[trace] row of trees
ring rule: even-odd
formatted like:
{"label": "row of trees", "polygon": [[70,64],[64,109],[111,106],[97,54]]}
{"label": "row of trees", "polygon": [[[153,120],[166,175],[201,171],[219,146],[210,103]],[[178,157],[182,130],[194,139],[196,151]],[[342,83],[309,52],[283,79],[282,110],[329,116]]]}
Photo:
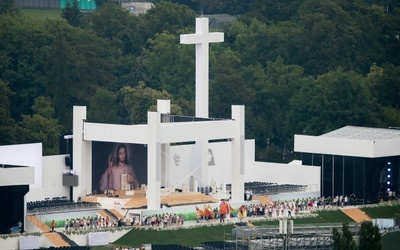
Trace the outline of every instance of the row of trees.
{"label": "row of trees", "polygon": [[[210,117],[230,118],[231,104],[246,105],[246,138],[256,138],[256,160],[284,162],[293,159],[293,134],[319,135],[347,125],[379,127],[400,126],[399,98],[400,94],[400,43],[399,36],[400,19],[396,1],[385,1],[384,5],[370,1],[312,1],[268,1],[241,1],[248,6],[224,28],[225,42],[210,46]],[[157,99],[171,99],[173,114],[194,115],[195,57],[194,46],[179,44],[179,34],[194,33],[196,12],[183,2],[197,3],[213,8],[207,1],[155,2],[155,7],[143,15],[134,16],[117,5],[103,1],[97,10],[86,16],[76,11],[76,5],[72,0],[59,19],[41,19],[23,16],[14,5],[0,5],[0,144],[44,142],[44,154],[53,154],[58,152],[58,136],[71,128],[73,105],[87,105],[89,121],[130,124],[147,122],[146,111],[155,109]]]}
{"label": "row of trees", "polygon": [[349,229],[349,225],[346,223],[343,224],[341,232],[336,228],[333,229],[333,242],[334,240],[333,249],[336,250],[357,250],[355,249],[364,250],[379,250],[382,248],[381,241],[381,235],[379,231],[379,227],[377,225],[373,225],[373,223],[369,221],[363,221],[361,224],[360,230],[356,241],[353,237],[353,233]]}

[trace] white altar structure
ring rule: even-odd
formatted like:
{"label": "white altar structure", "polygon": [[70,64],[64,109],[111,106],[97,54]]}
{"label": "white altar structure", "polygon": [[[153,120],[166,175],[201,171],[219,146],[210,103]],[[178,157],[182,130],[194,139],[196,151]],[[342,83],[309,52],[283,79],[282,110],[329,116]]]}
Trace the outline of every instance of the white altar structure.
{"label": "white altar structure", "polygon": [[[244,106],[232,106],[232,119],[228,120],[210,120],[195,122],[161,122],[161,112],[148,112],[148,123],[139,125],[123,125],[94,123],[86,122],[86,107],[81,107],[75,106],[73,118],[73,168],[79,177],[79,185],[73,187],[73,193],[75,198],[86,191],[90,193],[92,188],[92,141],[131,143],[143,144],[147,146],[147,172],[147,205],[150,210],[158,209],[160,206],[160,194],[162,175],[169,166],[170,162],[169,157],[163,157],[163,155],[169,156],[170,148],[171,143],[187,142],[204,140],[208,142],[210,140],[224,140],[229,141],[229,145],[231,152],[231,165],[225,167],[230,169],[231,174],[230,178],[232,185],[232,201],[237,202],[243,201],[244,185],[244,156],[245,150],[244,143]],[[202,162],[203,166],[208,165],[208,147]]]}

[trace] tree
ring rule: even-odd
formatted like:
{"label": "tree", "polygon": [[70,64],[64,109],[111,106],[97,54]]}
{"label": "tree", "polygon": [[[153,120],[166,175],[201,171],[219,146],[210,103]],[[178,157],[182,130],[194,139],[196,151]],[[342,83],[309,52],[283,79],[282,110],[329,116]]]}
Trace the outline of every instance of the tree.
{"label": "tree", "polygon": [[108,123],[113,124],[121,122],[121,117],[119,116],[117,98],[117,94],[114,93],[103,88],[98,88],[92,100],[88,110],[88,118],[90,121],[104,123]]}
{"label": "tree", "polygon": [[249,7],[249,11],[243,16],[248,17],[255,18],[265,23],[270,22],[277,22],[290,20],[297,12],[300,5],[303,1],[299,0],[254,0]]}
{"label": "tree", "polygon": [[16,5],[16,1],[14,0],[4,0],[0,1],[0,15],[6,14],[9,15],[13,16],[18,15],[20,14],[19,9]]}
{"label": "tree", "polygon": [[180,45],[177,36],[166,31],[160,34],[156,34],[154,39],[148,40],[149,48],[144,50],[142,58],[147,77],[149,78],[148,86],[153,89],[160,90],[165,90],[176,98],[180,97],[189,100],[194,99],[194,75],[194,46]]}
{"label": "tree", "polygon": [[96,6],[96,8],[100,8],[105,4],[111,1],[109,0],[95,0]]}
{"label": "tree", "polygon": [[67,0],[66,3],[65,7],[62,11],[62,12],[61,16],[66,19],[69,24],[75,27],[79,27],[80,25],[80,21],[81,15],[80,13],[79,2],[78,0]]}
{"label": "tree", "polygon": [[[289,101],[298,91],[305,84],[312,79],[304,75],[304,70],[300,67],[296,65],[286,65],[280,56],[274,61],[268,61],[266,67],[260,64],[255,64],[245,68],[242,74],[248,85],[248,93],[252,93],[248,100],[246,114],[249,113],[247,120],[247,133],[253,138],[257,138],[257,159],[278,162],[285,162],[289,160],[288,158],[292,143],[292,135],[287,131],[286,118],[292,107]],[[281,150],[280,154],[276,154],[277,148]],[[279,158],[267,158],[270,156],[279,156]],[[269,148],[275,145],[276,148]]]}
{"label": "tree", "polygon": [[231,49],[225,49],[223,45],[217,44],[219,45],[213,45],[213,50],[210,49],[210,81],[209,92],[210,114],[211,117],[216,117],[231,118],[231,105],[243,105],[251,102],[254,95],[251,88],[251,84],[245,81],[242,76],[242,70],[240,60]]}
{"label": "tree", "polygon": [[58,124],[56,119],[53,118],[54,114],[54,109],[51,105],[51,101],[50,97],[42,97],[35,98],[35,102],[32,108],[35,114],[31,115],[22,115],[23,119],[19,124],[22,129],[19,140],[25,143],[32,143],[43,142],[43,155],[53,155],[58,154],[59,136],[63,130],[62,126]]}
{"label": "tree", "polygon": [[112,3],[107,3],[98,8],[90,16],[91,27],[97,36],[109,40],[112,45],[122,51],[122,55],[126,55],[130,54],[137,55],[141,52],[146,40],[146,33],[143,19],[130,14],[126,9]]}
{"label": "tree", "polygon": [[195,19],[196,13],[184,5],[174,4],[167,2],[161,2],[154,5],[156,6],[152,8],[142,17],[145,19],[145,23],[144,30],[141,32],[146,32],[148,37],[154,36],[155,34],[160,33],[167,31],[171,34],[178,34],[185,28],[189,26],[194,26]]}
{"label": "tree", "polygon": [[44,70],[48,53],[48,45],[53,37],[46,32],[46,21],[37,18],[23,17],[13,17],[6,15],[0,15],[0,75],[3,81],[7,82],[11,90],[17,94],[9,96],[10,105],[14,108],[11,109],[11,116],[17,121],[21,119],[21,114],[29,114],[32,105],[36,97],[44,93]]}
{"label": "tree", "polygon": [[341,233],[337,228],[333,228],[333,241],[334,241],[333,245],[333,249],[336,250],[353,250],[357,249],[357,247],[356,243],[353,238],[353,236],[350,230],[349,229],[348,223],[343,223]]}
{"label": "tree", "polygon": [[311,135],[319,135],[347,125],[379,127],[382,123],[380,106],[376,102],[366,85],[365,80],[362,76],[352,71],[347,72],[340,68],[318,77],[315,81],[311,81],[303,85],[295,95],[290,99],[290,111],[288,114],[286,123],[288,128],[287,130],[289,134],[304,133]]}
{"label": "tree", "polygon": [[115,88],[113,76],[113,62],[118,53],[115,52],[114,47],[109,45],[108,41],[102,39],[87,31],[67,25],[65,22],[58,22],[48,26],[48,31],[56,34],[55,39],[48,48],[49,56],[46,65],[46,95],[51,97],[55,109],[57,118],[67,130],[72,127],[72,106],[77,104],[82,105],[86,105],[91,102],[93,95],[97,88],[102,87],[106,87],[111,89]]}
{"label": "tree", "polygon": [[374,96],[378,101],[381,104],[385,106],[394,108],[399,109],[400,87],[400,67],[397,67],[392,64],[383,64],[380,68],[375,64],[371,66],[370,71],[367,78],[368,80],[368,84]]}
{"label": "tree", "polygon": [[7,83],[4,82],[0,80],[0,144],[2,145],[6,145],[16,143],[16,136],[17,132],[15,120],[11,117],[10,110],[11,106],[10,108],[9,96],[13,94],[14,94],[10,89]]}
{"label": "tree", "polygon": [[381,236],[379,232],[379,228],[378,225],[373,225],[372,222],[368,221],[363,221],[361,224],[360,234],[359,239],[358,249],[363,250],[380,250],[382,247],[380,240],[381,242]]}
{"label": "tree", "polygon": [[[146,87],[145,87],[144,83],[140,83],[139,85],[133,88],[129,86],[123,87],[120,91],[122,102],[123,107],[127,112],[127,120],[123,123],[132,124],[143,124],[147,123],[147,111],[157,111],[156,103],[157,105],[157,99],[171,99],[170,94],[164,90],[163,91],[159,91]],[[171,108],[171,113],[174,114],[180,113],[180,108],[172,103]]]}

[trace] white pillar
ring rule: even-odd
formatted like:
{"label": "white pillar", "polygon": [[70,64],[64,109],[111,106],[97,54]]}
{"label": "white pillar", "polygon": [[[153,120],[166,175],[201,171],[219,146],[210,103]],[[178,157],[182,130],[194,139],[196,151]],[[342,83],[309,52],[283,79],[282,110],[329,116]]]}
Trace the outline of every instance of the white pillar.
{"label": "white pillar", "polygon": [[171,170],[170,163],[170,144],[168,143],[166,143],[161,145],[161,186],[165,186],[166,188],[168,187],[168,183],[171,183],[171,179],[170,174]]}
{"label": "white pillar", "polygon": [[73,187],[73,198],[76,202],[79,196],[83,196],[88,194],[92,192],[92,146],[91,141],[84,141],[84,123],[86,119],[86,106],[73,106],[73,150],[72,148],[73,155],[73,163],[72,167],[78,176],[78,186]]}
{"label": "white pillar", "polygon": [[[170,175],[169,177],[170,169],[170,143],[166,143],[161,145],[161,186],[165,186],[166,188],[168,187],[168,183],[170,183]],[[164,100],[158,99],[157,102],[157,111],[161,113],[162,114],[170,114],[170,100]]]}
{"label": "white pillar", "polygon": [[147,148],[148,148],[147,156],[148,158],[148,178],[147,201],[147,206],[149,210],[153,210],[160,209],[160,204],[161,170],[161,143],[159,142],[160,120],[160,112],[148,112],[148,135],[149,135]]}
{"label": "white pillar", "polygon": [[235,120],[235,134],[232,140],[232,171],[231,182],[232,202],[243,202],[244,198],[244,163],[245,159],[244,155],[245,149],[244,150],[245,134],[245,126],[244,128],[245,120],[244,106],[237,106],[233,105],[232,108],[232,119]]}

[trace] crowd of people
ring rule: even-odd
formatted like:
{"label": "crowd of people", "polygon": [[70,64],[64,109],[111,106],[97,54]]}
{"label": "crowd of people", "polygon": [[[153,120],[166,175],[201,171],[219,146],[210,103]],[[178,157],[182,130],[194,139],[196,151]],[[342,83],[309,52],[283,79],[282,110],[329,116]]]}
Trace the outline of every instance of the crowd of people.
{"label": "crowd of people", "polygon": [[139,215],[121,218],[110,218],[109,216],[103,217],[98,215],[79,218],[66,219],[64,223],[64,229],[67,231],[96,229],[113,227],[130,226],[135,227],[144,226],[159,227],[166,228],[174,226],[182,226],[184,222],[184,217],[182,214],[168,213],[161,214],[157,214],[146,216],[144,216],[140,219]]}
{"label": "crowd of people", "polygon": [[[311,198],[295,199],[287,201],[273,201],[269,203],[261,204],[255,204],[243,205],[238,208],[232,208],[229,204],[229,213],[226,214],[220,213],[220,209],[216,208],[212,209],[208,206],[201,210],[197,209],[197,223],[215,220],[216,221],[225,222],[225,218],[228,222],[232,218],[236,216],[240,222],[246,217],[264,217],[268,218],[287,217],[289,218],[305,211],[310,211],[323,210],[329,208],[342,207],[350,205],[355,205],[356,200],[355,195],[351,194],[351,195],[342,196],[338,195],[332,198],[328,197]],[[213,211],[209,213],[205,212],[207,209]],[[224,220],[219,219],[224,217]]]}
{"label": "crowd of people", "polygon": [[175,226],[183,226],[184,222],[184,217],[182,214],[168,213],[164,213],[162,214],[156,214],[147,216],[143,216],[141,222],[141,226],[145,226],[158,227],[167,228]]}
{"label": "crowd of people", "polygon": [[95,216],[91,216],[79,218],[76,218],[66,219],[64,223],[64,227],[66,231],[81,230],[97,229],[111,227],[119,227],[123,226],[134,225],[134,220],[133,215],[128,221],[128,218],[122,218],[118,219],[114,218],[110,218],[109,216],[104,217],[97,215]]}
{"label": "crowd of people", "polygon": [[[247,217],[255,217],[274,218],[285,217],[290,218],[304,211],[314,211],[323,210],[328,208],[341,207],[349,205],[354,205],[355,199],[355,195],[343,196],[338,195],[332,198],[328,197],[295,199],[287,201],[274,201],[263,204],[244,204],[238,208],[234,208],[229,205],[228,201],[222,201],[219,207],[204,206],[203,210],[196,208],[196,220],[198,223],[214,221],[224,222],[236,218],[240,221]],[[96,229],[110,227],[128,226],[161,228],[178,227],[183,226],[185,219],[183,214],[171,212],[169,213],[156,214],[139,217],[139,215],[121,218],[110,218],[109,216],[103,217],[98,215],[80,218],[65,219],[65,230],[81,230]],[[221,213],[222,208],[222,204],[229,207],[227,212]]]}

